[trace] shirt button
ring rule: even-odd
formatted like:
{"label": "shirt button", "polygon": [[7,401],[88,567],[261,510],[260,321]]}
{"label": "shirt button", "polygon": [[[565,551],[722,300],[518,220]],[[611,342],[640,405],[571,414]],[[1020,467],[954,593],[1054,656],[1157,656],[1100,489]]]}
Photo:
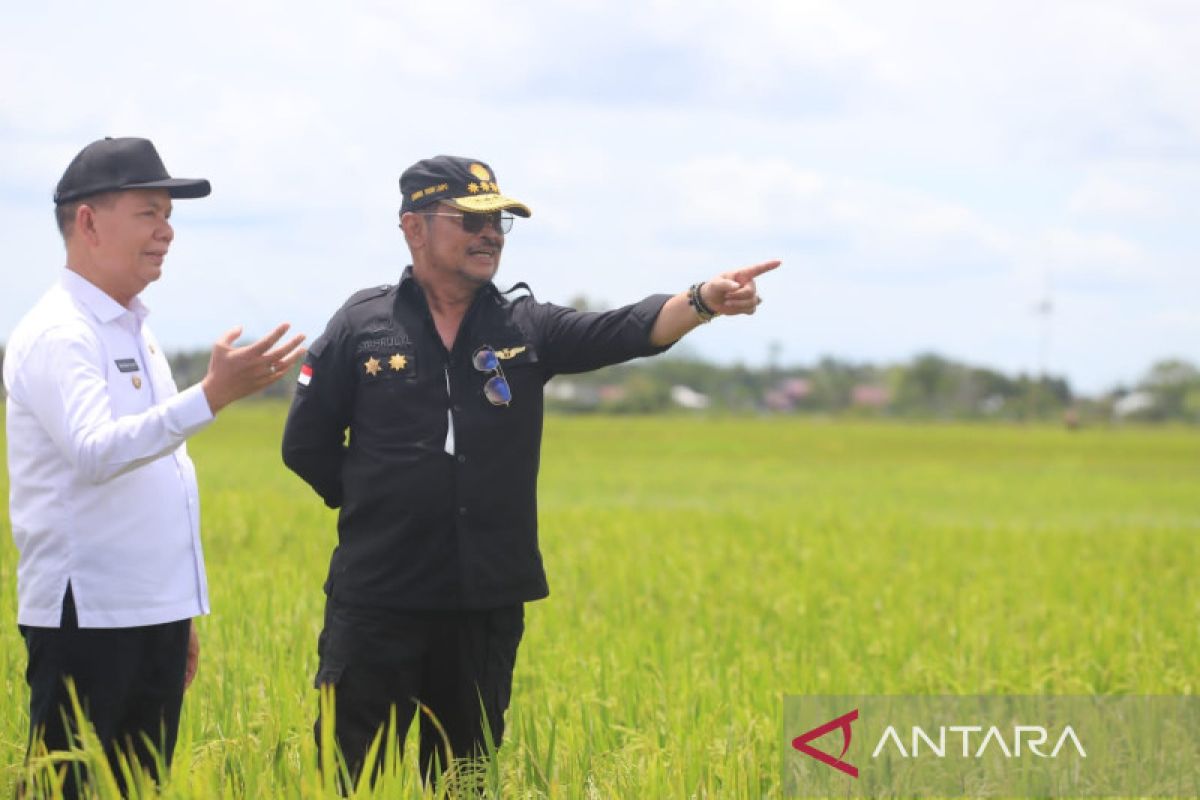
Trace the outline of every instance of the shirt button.
{"label": "shirt button", "polygon": [[460,404],[454,404],[452,409],[456,412],[461,412],[462,409]]}
{"label": "shirt button", "polygon": [[462,454],[458,454],[456,457],[457,460],[460,464],[465,462],[466,460],[466,456]]}
{"label": "shirt button", "polygon": [[465,506],[460,506],[458,510],[459,515],[464,517],[467,513],[467,507]]}

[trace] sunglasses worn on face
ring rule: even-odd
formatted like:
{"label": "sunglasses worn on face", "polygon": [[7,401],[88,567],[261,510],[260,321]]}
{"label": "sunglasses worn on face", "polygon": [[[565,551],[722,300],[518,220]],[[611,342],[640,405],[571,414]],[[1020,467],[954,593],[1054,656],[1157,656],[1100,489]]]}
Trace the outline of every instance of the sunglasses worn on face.
{"label": "sunglasses worn on face", "polygon": [[484,345],[475,352],[472,359],[475,369],[481,372],[492,374],[484,384],[484,395],[491,404],[498,406],[508,406],[512,399],[511,388],[500,366],[500,361],[496,353],[490,346]]}
{"label": "sunglasses worn on face", "polygon": [[431,216],[459,217],[463,231],[474,234],[481,232],[486,226],[490,226],[505,234],[511,232],[514,216],[510,213],[498,211],[485,213],[424,211],[423,214]]}

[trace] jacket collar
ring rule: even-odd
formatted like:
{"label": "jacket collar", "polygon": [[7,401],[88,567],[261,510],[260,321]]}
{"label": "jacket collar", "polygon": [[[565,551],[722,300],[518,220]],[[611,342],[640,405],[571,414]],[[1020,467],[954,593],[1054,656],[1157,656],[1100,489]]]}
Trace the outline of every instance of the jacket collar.
{"label": "jacket collar", "polygon": [[[425,295],[422,288],[415,278],[412,265],[406,266],[401,276],[398,286],[398,295],[409,298],[419,298],[425,303]],[[492,298],[499,302],[503,301],[502,295],[493,282],[490,281],[478,290],[472,304],[477,304],[482,296]]]}

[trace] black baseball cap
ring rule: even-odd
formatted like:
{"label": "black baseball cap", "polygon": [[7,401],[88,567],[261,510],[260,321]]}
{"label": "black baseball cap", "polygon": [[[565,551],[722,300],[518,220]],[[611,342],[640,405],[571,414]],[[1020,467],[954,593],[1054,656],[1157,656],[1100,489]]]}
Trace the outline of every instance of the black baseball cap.
{"label": "black baseball cap", "polygon": [[532,212],[526,205],[501,193],[494,173],[488,165],[480,160],[446,155],[439,155],[418,162],[405,170],[400,179],[402,199],[401,212],[410,212],[436,202],[444,202],[464,212],[487,212],[510,209],[514,214],[528,218]]}
{"label": "black baseball cap", "polygon": [[116,138],[107,137],[87,145],[70,163],[56,187],[54,202],[58,205],[89,196],[106,192],[133,189],[165,189],[172,198],[201,198],[211,193],[209,180],[176,178],[170,176],[152,143],[148,139],[129,137]]}

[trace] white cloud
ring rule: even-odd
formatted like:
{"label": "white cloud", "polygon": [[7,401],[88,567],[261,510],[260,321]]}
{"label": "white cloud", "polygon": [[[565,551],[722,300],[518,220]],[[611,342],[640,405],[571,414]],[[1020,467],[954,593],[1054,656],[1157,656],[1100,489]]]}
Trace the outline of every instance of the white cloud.
{"label": "white cloud", "polygon": [[[1199,11],[1186,5],[1115,2],[844,3],[788,0],[529,3],[328,4],[221,0],[218,4],[60,3],[14,8],[0,34],[0,71],[8,78],[0,107],[0,230],[13,271],[0,298],[0,335],[10,329],[62,257],[50,220],[49,195],[67,160],[87,141],[103,134],[151,136],[172,171],[213,179],[213,197],[178,207],[180,229],[164,282],[152,289],[159,334],[183,346],[207,341],[233,316],[259,330],[286,316],[313,333],[354,288],[392,279],[406,260],[395,227],[398,174],[408,163],[437,152],[459,152],[491,161],[507,191],[530,202],[536,215],[510,236],[502,278],[530,280],[540,296],[562,300],[580,292],[618,303],[648,291],[678,288],[718,270],[777,255],[788,263],[763,281],[767,302],[753,321],[724,321],[697,334],[707,356],[762,359],[772,338],[796,357],[832,352],[860,359],[904,357],[925,348],[1007,368],[1028,368],[1037,348],[1029,307],[1049,289],[1054,292],[1062,364],[1079,383],[1100,386],[1177,349],[1191,313],[1171,328],[1162,310],[1200,293],[1193,255],[1200,246],[1195,198],[1200,192]],[[1110,342],[1121,357],[1089,356],[1096,342]],[[1138,335],[1109,341],[1113,321]]]}
{"label": "white cloud", "polygon": [[1177,306],[1163,309],[1151,319],[1153,326],[1165,334],[1179,337],[1179,341],[1183,342],[1200,336],[1200,312],[1193,306]]}
{"label": "white cloud", "polygon": [[[963,263],[997,262],[1006,258],[1009,235],[986,222],[970,209],[911,188],[815,171],[779,159],[732,156],[687,162],[665,176],[678,226],[724,233],[734,231],[744,239],[753,234],[769,234],[785,227],[791,234],[819,240],[834,240],[872,264],[884,264],[900,252],[913,270],[923,275],[944,271],[955,274]],[[695,187],[713,187],[697,191]]]}
{"label": "white cloud", "polygon": [[1153,217],[1166,213],[1164,201],[1158,193],[1148,188],[1103,175],[1092,177],[1076,189],[1066,204],[1070,213],[1085,217],[1116,218],[1120,219]]}
{"label": "white cloud", "polygon": [[1149,267],[1145,253],[1139,245],[1120,236],[1110,233],[1088,233],[1064,228],[1047,231],[1044,241],[1045,264],[1057,274],[1123,280],[1146,278]]}

